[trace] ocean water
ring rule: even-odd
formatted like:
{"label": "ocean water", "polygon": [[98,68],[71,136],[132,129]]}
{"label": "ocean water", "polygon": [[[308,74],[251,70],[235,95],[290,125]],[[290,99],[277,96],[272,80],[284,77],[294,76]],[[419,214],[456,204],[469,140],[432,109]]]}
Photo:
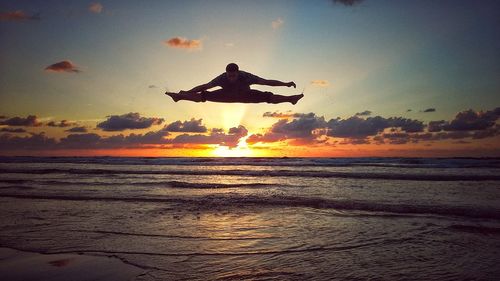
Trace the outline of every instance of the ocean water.
{"label": "ocean water", "polygon": [[500,273],[500,159],[444,158],[180,158],[53,157],[0,157],[0,246],[44,253],[78,253],[113,256],[145,270],[136,280],[442,280],[498,280]]}

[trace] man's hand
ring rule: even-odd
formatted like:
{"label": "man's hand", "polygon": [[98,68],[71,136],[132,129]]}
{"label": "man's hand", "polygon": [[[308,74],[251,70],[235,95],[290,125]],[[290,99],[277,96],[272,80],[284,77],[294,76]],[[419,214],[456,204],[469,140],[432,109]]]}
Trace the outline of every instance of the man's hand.
{"label": "man's hand", "polygon": [[292,85],[295,89],[296,88],[296,84],[293,82],[289,82],[285,85],[288,87],[292,87]]}

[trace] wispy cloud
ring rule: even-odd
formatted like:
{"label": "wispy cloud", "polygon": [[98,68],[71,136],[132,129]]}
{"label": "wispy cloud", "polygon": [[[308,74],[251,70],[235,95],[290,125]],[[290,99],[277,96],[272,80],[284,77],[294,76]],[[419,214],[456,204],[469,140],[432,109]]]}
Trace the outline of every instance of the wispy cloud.
{"label": "wispy cloud", "polygon": [[202,47],[202,40],[200,39],[197,40],[184,38],[182,37],[173,37],[163,42],[167,45],[172,48],[176,48],[190,50],[200,50]]}
{"label": "wispy cloud", "polygon": [[98,2],[94,2],[89,5],[89,8],[88,8],[90,12],[95,13],[101,13],[103,10],[103,6],[102,4]]}
{"label": "wispy cloud", "polygon": [[320,87],[327,87],[329,86],[329,82],[326,80],[312,80],[311,83],[312,85]]}
{"label": "wispy cloud", "polygon": [[279,28],[284,24],[284,20],[281,18],[277,18],[276,20],[272,21],[271,25],[274,31],[275,30]]}
{"label": "wispy cloud", "polygon": [[421,112],[427,113],[434,112],[437,110],[434,108],[429,108],[421,111]]}
{"label": "wispy cloud", "polygon": [[79,70],[75,64],[68,60],[65,60],[48,66],[44,69],[47,71],[59,73],[67,72],[68,73],[78,73],[82,71],[80,70]]}
{"label": "wispy cloud", "polygon": [[294,113],[290,111],[284,112],[274,111],[276,112],[265,112],[263,115],[263,117],[268,117],[284,119],[289,118],[299,118],[303,117],[308,118],[312,118],[316,115],[313,113]]}
{"label": "wispy cloud", "polygon": [[16,10],[16,11],[0,13],[0,21],[17,21],[36,20],[40,20],[40,18],[39,14],[29,15],[24,12],[25,11],[20,10]]}

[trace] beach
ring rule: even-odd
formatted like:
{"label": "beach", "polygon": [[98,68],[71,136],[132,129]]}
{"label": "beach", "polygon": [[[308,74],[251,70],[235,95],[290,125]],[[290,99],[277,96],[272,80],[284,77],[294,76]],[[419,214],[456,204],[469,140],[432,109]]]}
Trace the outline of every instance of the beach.
{"label": "beach", "polygon": [[25,252],[7,248],[0,248],[0,274],[3,280],[17,281],[42,280],[71,280],[75,281],[94,280],[131,280],[143,272],[141,268],[136,267],[122,263],[119,259],[86,255],[66,254],[55,254],[45,255],[37,253]]}
{"label": "beach", "polygon": [[[0,207],[2,227],[0,231],[1,276],[14,276],[8,280],[40,280],[36,276],[49,276],[42,280],[65,280],[63,276],[72,276],[70,280],[405,280],[494,280],[500,273],[497,263],[500,257],[500,160],[495,158],[134,158],[112,157],[0,157]],[[17,279],[22,273],[32,279]],[[75,279],[87,273],[88,279]]]}

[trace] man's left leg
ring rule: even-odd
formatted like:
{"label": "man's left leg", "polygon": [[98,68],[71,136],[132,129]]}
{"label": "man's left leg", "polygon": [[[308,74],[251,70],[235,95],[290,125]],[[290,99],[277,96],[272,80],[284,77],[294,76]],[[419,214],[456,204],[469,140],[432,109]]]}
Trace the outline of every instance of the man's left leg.
{"label": "man's left leg", "polygon": [[280,103],[289,102],[293,104],[294,105],[304,96],[303,94],[288,96],[279,95],[275,94],[273,94],[270,96],[269,103],[276,104]]}

